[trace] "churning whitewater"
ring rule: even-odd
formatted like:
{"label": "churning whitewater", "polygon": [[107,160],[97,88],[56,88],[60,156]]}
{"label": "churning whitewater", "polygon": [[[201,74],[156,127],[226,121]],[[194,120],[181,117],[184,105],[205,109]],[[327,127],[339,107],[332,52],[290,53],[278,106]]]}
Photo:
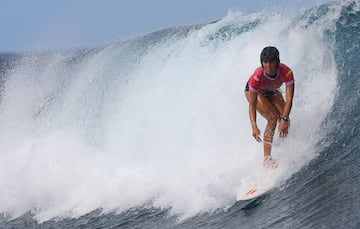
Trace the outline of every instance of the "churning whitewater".
{"label": "churning whitewater", "polygon": [[[280,52],[280,59],[293,69],[295,78],[295,94],[289,136],[285,139],[274,138],[273,155],[280,164],[275,176],[267,178],[273,183],[273,187],[281,190],[286,185],[286,181],[319,155],[320,151],[330,144],[324,140],[335,124],[323,125],[333,106],[338,90],[338,72],[334,54],[336,26],[344,7],[359,7],[356,1],[343,1],[314,8],[298,16],[280,12],[273,13],[263,12],[246,15],[239,12],[230,12],[222,19],[209,24],[172,28],[152,33],[143,37],[113,43],[91,50],[84,50],[62,53],[38,53],[23,55],[6,74],[1,93],[0,132],[0,211],[6,219],[16,218],[28,213],[39,223],[53,219],[76,218],[98,210],[105,214],[119,213],[133,209],[153,208],[167,210],[169,217],[174,217],[181,222],[197,215],[231,208],[236,202],[237,189],[254,177],[267,172],[262,166],[262,145],[253,140],[248,115],[248,104],[244,95],[244,87],[249,76],[260,63],[259,56],[262,48],[269,45],[276,46]],[[259,128],[264,131],[265,121],[259,117]]]}

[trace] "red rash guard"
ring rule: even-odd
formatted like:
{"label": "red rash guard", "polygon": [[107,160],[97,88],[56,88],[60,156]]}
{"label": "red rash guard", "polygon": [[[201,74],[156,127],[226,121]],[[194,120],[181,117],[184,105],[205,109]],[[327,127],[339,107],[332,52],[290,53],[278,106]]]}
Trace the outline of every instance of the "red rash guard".
{"label": "red rash guard", "polygon": [[282,83],[286,82],[286,85],[290,85],[294,83],[294,78],[292,70],[287,66],[284,64],[280,63],[278,68],[278,72],[274,78],[272,78],[264,72],[263,68],[261,67],[257,68],[254,73],[250,76],[248,83],[250,91],[264,93],[273,91],[281,87]]}

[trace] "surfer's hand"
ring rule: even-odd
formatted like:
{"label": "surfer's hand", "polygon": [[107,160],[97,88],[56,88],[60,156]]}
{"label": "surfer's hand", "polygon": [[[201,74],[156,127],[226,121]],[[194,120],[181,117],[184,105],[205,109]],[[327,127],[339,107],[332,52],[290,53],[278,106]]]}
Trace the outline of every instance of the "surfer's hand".
{"label": "surfer's hand", "polygon": [[280,137],[286,137],[288,134],[289,125],[289,121],[287,121],[281,120],[280,123],[279,131],[280,133],[279,132]]}
{"label": "surfer's hand", "polygon": [[257,126],[253,126],[253,137],[254,137],[256,141],[261,142],[262,140],[260,136],[260,131],[258,127]]}

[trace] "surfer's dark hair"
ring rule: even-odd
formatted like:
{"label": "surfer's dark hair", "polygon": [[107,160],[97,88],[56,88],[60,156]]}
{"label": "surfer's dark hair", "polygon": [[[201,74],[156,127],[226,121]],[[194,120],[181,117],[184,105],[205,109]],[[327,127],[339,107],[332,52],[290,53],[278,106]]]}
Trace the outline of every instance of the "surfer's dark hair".
{"label": "surfer's dark hair", "polygon": [[279,52],[277,48],[272,46],[268,46],[263,49],[260,55],[260,61],[262,65],[262,62],[267,60],[268,61],[276,61],[278,65],[280,63]]}

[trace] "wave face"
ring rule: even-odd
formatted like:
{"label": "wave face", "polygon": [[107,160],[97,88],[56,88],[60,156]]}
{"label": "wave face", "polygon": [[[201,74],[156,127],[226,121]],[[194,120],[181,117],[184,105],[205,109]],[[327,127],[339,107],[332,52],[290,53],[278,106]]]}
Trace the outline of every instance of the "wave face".
{"label": "wave face", "polygon": [[[246,15],[233,11],[221,20],[209,24],[172,28],[127,41],[116,42],[93,50],[65,53],[40,53],[23,56],[7,70],[1,92],[0,135],[0,198],[1,226],[65,227],[69,225],[83,227],[129,227],[140,226],[146,228],[219,228],[223,227],[260,228],[334,228],[339,227],[354,228],[360,226],[359,178],[357,153],[359,148],[359,104],[360,84],[358,67],[360,7],[358,1],[339,1],[310,9],[299,16],[265,12]],[[259,55],[262,48],[269,45],[279,47],[281,60],[294,70],[296,83],[295,99],[291,116],[291,132],[286,140],[274,139],[273,155],[280,163],[276,178],[270,178],[276,187],[261,198],[245,202],[236,202],[236,189],[251,178],[265,172],[262,168],[262,147],[252,139],[248,115],[248,106],[243,90],[250,74],[260,65]],[[266,122],[260,118],[259,123],[263,131]]]}

